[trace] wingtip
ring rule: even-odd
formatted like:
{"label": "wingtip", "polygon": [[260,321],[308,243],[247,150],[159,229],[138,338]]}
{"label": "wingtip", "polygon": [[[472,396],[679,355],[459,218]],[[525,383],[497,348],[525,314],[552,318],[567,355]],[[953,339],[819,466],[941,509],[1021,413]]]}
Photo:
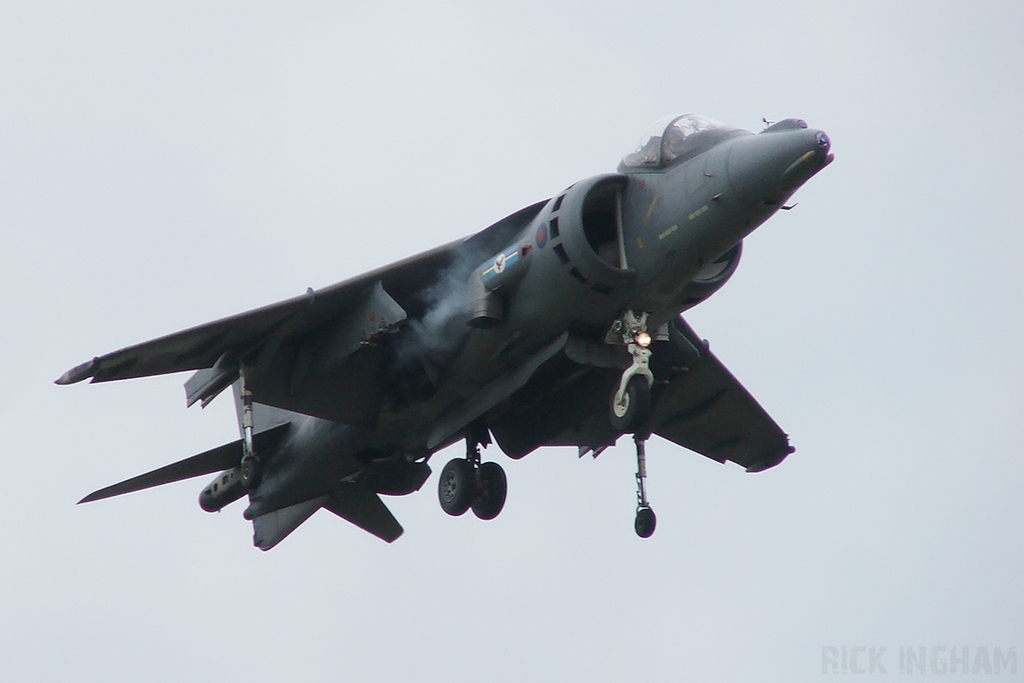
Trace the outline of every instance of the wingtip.
{"label": "wingtip", "polygon": [[93,492],[82,498],[76,505],[79,505],[109,498],[116,496],[118,493],[114,490],[117,485],[106,487]]}
{"label": "wingtip", "polygon": [[99,362],[99,357],[94,357],[93,359],[72,368],[56,379],[54,383],[58,385],[66,385],[73,384],[94,376],[98,370]]}

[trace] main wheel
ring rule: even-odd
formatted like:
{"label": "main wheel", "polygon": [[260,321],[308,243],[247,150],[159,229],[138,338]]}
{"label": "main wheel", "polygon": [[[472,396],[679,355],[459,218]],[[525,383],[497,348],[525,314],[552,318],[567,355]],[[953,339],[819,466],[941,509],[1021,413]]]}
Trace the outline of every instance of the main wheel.
{"label": "main wheel", "polygon": [[612,427],[617,431],[624,433],[641,431],[650,413],[651,396],[650,387],[646,378],[642,375],[635,375],[629,380],[621,401],[617,403],[614,392],[610,398],[609,411],[609,416]]}
{"label": "main wheel", "polygon": [[472,504],[472,510],[477,517],[483,520],[490,520],[495,518],[503,508],[507,492],[507,479],[502,467],[494,462],[485,462],[480,467],[479,472],[481,487],[478,495]]}
{"label": "main wheel", "polygon": [[656,515],[650,507],[642,507],[637,510],[634,527],[638,536],[642,538],[648,538],[654,533],[656,526]]}
{"label": "main wheel", "polygon": [[448,462],[443,469],[439,478],[438,493],[441,507],[448,514],[454,516],[460,516],[468,510],[473,502],[476,492],[476,479],[472,464],[467,459],[457,458]]}

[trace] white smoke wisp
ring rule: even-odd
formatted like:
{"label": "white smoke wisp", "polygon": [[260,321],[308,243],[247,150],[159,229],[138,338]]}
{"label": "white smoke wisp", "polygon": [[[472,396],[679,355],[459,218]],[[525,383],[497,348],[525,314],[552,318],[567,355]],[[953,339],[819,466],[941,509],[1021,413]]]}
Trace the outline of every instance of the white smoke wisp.
{"label": "white smoke wisp", "polygon": [[416,357],[441,355],[456,350],[470,330],[466,323],[472,302],[469,281],[471,275],[483,259],[474,250],[459,255],[452,264],[439,273],[436,281],[419,294],[427,309],[421,318],[409,320],[396,351],[400,365]]}

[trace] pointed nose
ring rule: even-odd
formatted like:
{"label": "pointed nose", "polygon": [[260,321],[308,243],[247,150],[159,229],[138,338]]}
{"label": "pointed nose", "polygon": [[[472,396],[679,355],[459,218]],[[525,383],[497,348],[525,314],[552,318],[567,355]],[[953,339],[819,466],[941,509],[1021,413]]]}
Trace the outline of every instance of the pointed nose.
{"label": "pointed nose", "polygon": [[786,168],[781,177],[782,187],[786,190],[795,190],[835,158],[829,153],[831,141],[826,133],[822,131],[815,131],[814,145]]}
{"label": "pointed nose", "polygon": [[832,161],[831,140],[823,131],[795,126],[781,129],[774,127],[758,134],[736,139],[731,146],[727,160],[727,168],[730,185],[743,201],[751,203],[764,202],[771,205],[785,198]]}

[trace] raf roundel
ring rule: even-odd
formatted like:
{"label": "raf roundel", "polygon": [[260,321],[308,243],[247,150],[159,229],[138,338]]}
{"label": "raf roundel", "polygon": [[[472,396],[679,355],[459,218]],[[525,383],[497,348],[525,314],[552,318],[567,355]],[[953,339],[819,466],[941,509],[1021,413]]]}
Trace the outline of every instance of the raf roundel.
{"label": "raf roundel", "polygon": [[540,226],[537,231],[536,238],[536,243],[538,248],[542,248],[546,245],[548,237],[547,224],[543,222]]}

